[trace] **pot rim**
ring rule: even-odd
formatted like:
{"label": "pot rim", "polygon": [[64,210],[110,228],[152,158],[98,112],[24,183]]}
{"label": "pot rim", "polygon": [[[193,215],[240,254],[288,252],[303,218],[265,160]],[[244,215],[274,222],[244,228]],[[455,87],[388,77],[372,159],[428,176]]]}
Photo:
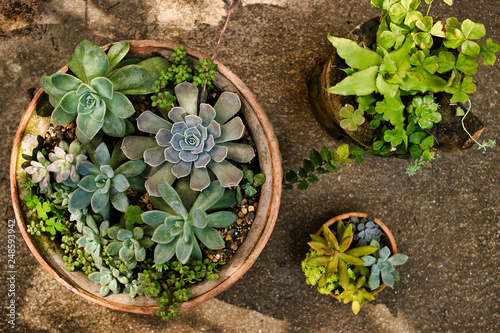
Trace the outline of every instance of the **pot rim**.
{"label": "pot rim", "polygon": [[[259,256],[269,239],[277,219],[281,198],[282,187],[281,182],[282,177],[281,158],[278,142],[269,119],[253,94],[245,84],[232,72],[225,66],[216,60],[213,63],[218,65],[217,72],[231,82],[252,109],[258,124],[262,129],[270,156],[268,157],[271,176],[269,188],[270,192],[268,209],[264,214],[266,223],[245,260],[239,267],[222,281],[209,290],[182,304],[178,309],[185,309],[199,304],[217,295],[231,286],[247,272]],[[46,260],[31,237],[27,232],[24,218],[22,213],[17,185],[16,171],[21,141],[29,120],[44,91],[40,88],[35,95],[21,117],[14,139],[10,162],[10,182],[11,196],[16,219],[21,233],[28,247],[37,260],[50,274],[58,282],[81,297],[100,305],[116,310],[133,313],[144,314],[152,314],[159,310],[159,306],[139,306],[111,301],[96,295],[78,286],[71,284],[72,280],[60,275]],[[160,50],[172,53],[174,47],[181,45],[170,41],[144,40],[128,40],[130,47],[129,53],[155,51]],[[209,57],[203,53],[186,46],[185,51],[189,56],[199,59]],[[68,70],[67,64],[56,72],[63,73]],[[115,43],[111,43],[101,47],[105,51]]]}
{"label": "pot rim", "polygon": [[[378,218],[374,218],[374,222],[382,229],[387,238],[388,246],[391,251],[391,254],[395,254],[398,253],[395,239],[392,233],[388,227]],[[371,214],[356,212],[352,212],[348,213],[342,214],[328,220],[325,224],[328,228],[337,221],[347,219],[353,216],[361,218],[367,218]],[[386,286],[383,282],[380,286],[373,291],[369,291],[373,296],[381,292]],[[320,236],[323,231],[323,227],[322,226],[315,234]],[[332,293],[329,294],[338,300],[338,296]]]}

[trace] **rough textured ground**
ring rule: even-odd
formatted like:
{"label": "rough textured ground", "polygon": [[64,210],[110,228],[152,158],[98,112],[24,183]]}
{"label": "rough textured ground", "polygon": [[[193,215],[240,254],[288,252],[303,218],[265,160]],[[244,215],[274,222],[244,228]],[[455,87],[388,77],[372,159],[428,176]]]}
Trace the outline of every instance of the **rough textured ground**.
{"label": "rough textured ground", "polygon": [[[197,332],[278,332],[282,331],[331,332],[375,331],[386,332],[500,332],[499,273],[500,248],[498,147],[484,153],[476,149],[442,155],[411,179],[405,173],[406,161],[382,159],[368,156],[363,164],[345,166],[336,174],[321,176],[321,181],[305,192],[289,191],[283,193],[280,215],[269,243],[255,264],[243,278],[217,298],[182,314],[178,320],[166,323],[156,317],[127,314],[106,309],[85,301],[58,284],[44,271],[27,249],[18,232],[16,259],[18,274],[16,284],[17,319],[15,329],[6,323],[7,218],[11,217],[8,170],[11,145],[17,125],[43,75],[49,75],[62,66],[81,40],[88,39],[99,45],[126,39],[169,39],[211,54],[229,5],[223,0],[128,0],[2,0],[0,10],[0,134],[0,205],[5,222],[0,227],[2,274],[1,287],[2,311],[0,330],[24,332],[178,331]],[[319,60],[329,52],[327,33],[343,36],[358,24],[376,15],[368,0],[249,0],[241,2],[235,11],[217,58],[238,75],[255,94],[272,122],[281,145],[284,168],[297,168],[311,147],[335,147],[343,142],[329,137],[313,117],[307,98],[307,80]],[[349,309],[305,284],[299,265],[307,249],[308,236],[330,217],[349,211],[363,211],[375,214],[393,230],[400,250],[411,258],[400,270],[402,279],[393,290],[386,289],[355,318]],[[499,141],[498,109],[500,65],[482,69],[474,79],[479,91],[473,95],[474,109],[487,128],[482,137]],[[451,15],[484,23],[490,37],[500,42],[500,8],[498,0],[457,0],[451,8],[436,0],[432,14],[443,19]]]}

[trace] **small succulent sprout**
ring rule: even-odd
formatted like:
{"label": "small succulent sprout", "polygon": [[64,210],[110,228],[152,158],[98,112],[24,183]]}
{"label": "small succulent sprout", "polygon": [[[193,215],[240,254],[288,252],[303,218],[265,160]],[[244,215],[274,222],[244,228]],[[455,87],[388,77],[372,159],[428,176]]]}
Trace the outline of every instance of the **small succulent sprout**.
{"label": "small succulent sprout", "polygon": [[139,160],[126,162],[117,167],[112,159],[108,149],[105,143],[101,143],[95,151],[94,159],[93,163],[89,161],[82,161],[77,164],[77,171],[83,177],[78,184],[78,188],[73,193],[69,201],[69,211],[72,213],[91,205],[93,211],[100,214],[107,220],[110,214],[110,204],[119,211],[126,213],[129,205],[128,199],[124,192],[130,187],[129,179],[137,176],[144,171],[146,167],[145,163]]}
{"label": "small succulent sprout", "polygon": [[366,279],[364,275],[354,282],[356,283],[350,283],[344,291],[339,295],[338,299],[345,304],[352,302],[352,309],[353,313],[357,315],[364,304],[364,299],[370,300],[374,300],[375,298],[373,295],[362,287],[365,283]]}
{"label": "small succulent sprout", "polygon": [[66,125],[76,118],[77,134],[79,140],[84,143],[89,142],[101,129],[110,136],[121,137],[125,135],[127,126],[126,119],[135,113],[134,107],[124,94],[145,94],[154,92],[154,81],[158,79],[160,70],[165,70],[171,65],[164,58],[154,57],[135,64],[121,66],[120,62],[127,53],[130,47],[129,42],[121,42],[114,45],[110,48],[107,54],[99,47],[86,40],[78,45],[74,53],[68,61],[68,66],[75,76],[64,73],[57,73],[51,76],[42,77],[41,84],[42,88],[49,96],[50,102],[54,108],[51,120],[54,125]]}
{"label": "small succulent sprout", "polygon": [[154,243],[149,236],[145,236],[143,227],[136,227],[132,230],[122,229],[116,225],[108,229],[108,235],[113,241],[108,244],[105,248],[105,252],[109,255],[114,256],[118,255],[128,269],[132,270],[137,266],[137,262],[141,262],[145,260],[146,256],[146,249],[154,245]]}
{"label": "small succulent sprout", "polygon": [[342,221],[337,221],[337,238],[333,233],[326,225],[323,225],[323,237],[311,234],[312,241],[308,243],[312,249],[323,254],[322,256],[312,258],[306,262],[311,266],[326,266],[325,272],[318,282],[318,287],[323,287],[334,273],[338,271],[339,283],[342,288],[346,290],[349,284],[349,277],[347,263],[354,265],[363,265],[364,261],[360,257],[376,252],[377,248],[373,246],[360,246],[349,249],[353,239],[353,230],[349,223],[346,227]]}
{"label": "small succulent sprout", "polygon": [[409,112],[413,115],[413,121],[419,125],[423,129],[431,129],[435,123],[439,123],[442,119],[442,115],[438,111],[440,105],[434,102],[434,98],[430,95],[426,95],[423,97],[419,96],[415,96],[412,101],[412,102],[408,107]]}
{"label": "small succulent sprout", "polygon": [[83,234],[77,241],[77,245],[84,248],[86,252],[91,255],[95,264],[97,268],[102,268],[103,262],[103,247],[107,244],[107,240],[103,238],[107,235],[109,227],[109,221],[103,221],[98,227],[96,222],[93,216],[89,214],[85,218],[86,225],[82,226]]}
{"label": "small succulent sprout", "polygon": [[159,210],[153,210],[142,213],[142,217],[145,223],[155,228],[152,239],[156,244],[154,254],[154,261],[156,265],[164,264],[175,255],[180,262],[184,264],[191,258],[201,260],[202,255],[198,240],[208,248],[213,250],[224,248],[225,243],[221,235],[215,228],[224,228],[229,226],[237,220],[237,215],[224,210],[209,214],[205,213],[223,197],[225,189],[220,185],[219,181],[215,181],[199,194],[189,211],[183,205],[181,197],[168,182],[160,180],[159,189],[162,198],[166,204]]}
{"label": "small succulent sprout", "polygon": [[368,245],[372,239],[377,239],[375,240],[380,241],[380,236],[382,235],[382,231],[381,231],[376,223],[374,223],[374,217],[371,215],[366,218],[360,219],[356,217],[351,217],[350,220],[352,226],[355,231],[353,239],[354,241],[358,241],[362,245]]}
{"label": "small succulent sprout", "polygon": [[69,186],[76,187],[80,180],[80,176],[75,168],[77,164],[82,161],[87,160],[87,156],[82,154],[83,149],[79,141],[75,140],[69,146],[65,141],[61,141],[59,145],[54,148],[54,152],[49,154],[49,159],[52,163],[46,169],[50,171],[56,173],[56,181],[59,183],[63,183]]}
{"label": "small succulent sprout", "polygon": [[61,207],[67,208],[71,194],[74,190],[74,188],[70,186],[65,185],[61,183],[54,183],[53,186],[53,191],[51,195],[49,196],[53,199],[52,202],[56,205],[57,205]]}
{"label": "small succulent sprout", "polygon": [[365,263],[364,266],[371,267],[371,273],[368,282],[370,289],[374,290],[380,286],[380,281],[392,288],[394,287],[394,282],[400,280],[399,274],[395,269],[394,265],[402,265],[408,260],[408,256],[400,253],[395,254],[391,256],[391,250],[386,246],[380,249],[380,244],[377,240],[372,240],[369,245],[376,247],[377,251],[369,255],[361,257]]}
{"label": "small succulent sprout", "polygon": [[102,267],[99,272],[95,272],[89,275],[90,280],[96,283],[101,285],[100,294],[103,297],[107,296],[109,293],[111,291],[116,294],[120,293],[121,288],[121,284],[125,285],[129,283],[129,279],[125,276],[121,275],[119,270],[115,268],[110,269]]}
{"label": "small succulent sprout", "polygon": [[245,128],[240,117],[234,117],[241,107],[241,102],[237,94],[227,92],[223,92],[214,106],[202,102],[198,109],[198,89],[189,83],[185,82],[175,86],[175,92],[179,106],[172,108],[168,114],[170,122],[148,111],[140,115],[137,120],[137,127],[143,132],[156,135],[153,137],[128,136],[123,141],[122,148],[125,155],[132,160],[144,158],[145,163],[157,169],[146,182],[146,187],[150,195],[160,197],[158,186],[160,179],[165,180],[171,184],[175,179],[190,176],[190,187],[196,191],[201,191],[209,186],[211,182],[208,169],[212,171],[223,187],[232,187],[238,185],[243,176],[243,172],[227,160],[231,160],[241,163],[248,163],[255,155],[253,148],[247,144],[231,142],[239,139],[243,136]]}
{"label": "small succulent sprout", "polygon": [[50,163],[44,156],[41,151],[37,151],[37,161],[31,160],[30,165],[24,170],[33,177],[31,179],[32,183],[39,183],[40,193],[51,193],[50,180],[50,173],[48,169],[47,169]]}

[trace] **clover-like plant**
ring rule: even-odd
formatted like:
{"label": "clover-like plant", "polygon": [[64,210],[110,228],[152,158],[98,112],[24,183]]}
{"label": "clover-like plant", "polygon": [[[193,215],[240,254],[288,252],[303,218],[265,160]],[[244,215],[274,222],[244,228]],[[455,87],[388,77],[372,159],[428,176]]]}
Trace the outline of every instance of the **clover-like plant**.
{"label": "clover-like plant", "polygon": [[[119,211],[123,212],[127,212],[129,204],[127,196],[123,193],[131,186],[129,180],[133,179],[143,172],[146,166],[144,162],[140,160],[126,162],[118,166],[116,160],[112,160],[108,149],[105,143],[101,143],[95,151],[94,159],[93,163],[89,161],[82,161],[78,163],[77,170],[83,177],[78,184],[78,188],[71,196],[68,207],[70,212],[74,213],[79,210],[91,205],[93,211],[102,215],[104,219],[108,219],[110,214],[110,204]],[[114,149],[120,149],[116,145]]]}
{"label": "clover-like plant", "polygon": [[350,131],[354,131],[356,130],[358,125],[362,125],[365,121],[365,119],[363,115],[363,111],[359,110],[354,111],[354,107],[352,105],[348,104],[347,103],[340,111],[340,116],[344,118],[340,123],[341,127]]}
{"label": "clover-like plant", "polygon": [[395,269],[394,265],[402,265],[408,260],[408,256],[400,253],[395,254],[391,256],[391,250],[386,246],[380,249],[380,244],[377,240],[372,240],[369,245],[376,247],[377,251],[370,255],[364,256],[361,258],[365,262],[364,266],[371,267],[371,273],[368,282],[370,289],[374,290],[379,287],[381,281],[388,286],[392,288],[394,287],[394,282],[400,280],[400,275]]}
{"label": "clover-like plant", "polygon": [[338,299],[345,304],[352,302],[352,309],[353,313],[357,315],[364,304],[364,299],[370,300],[374,300],[375,298],[371,293],[366,290],[363,286],[366,280],[365,276],[361,276],[353,283],[349,283],[346,289],[339,295]]}
{"label": "clover-like plant", "polygon": [[108,237],[114,240],[108,244],[105,248],[106,253],[112,256],[118,255],[120,259],[124,262],[128,269],[133,269],[137,266],[137,262],[141,262],[145,260],[146,256],[146,249],[154,245],[150,237],[144,235],[144,229],[140,227],[136,227],[132,230],[123,229],[118,226],[114,226],[108,229]]}
{"label": "clover-like plant", "polygon": [[353,231],[350,224],[346,227],[342,221],[337,221],[337,238],[333,233],[326,225],[323,225],[323,237],[311,234],[312,241],[308,243],[311,248],[324,255],[312,258],[307,261],[307,265],[314,266],[326,266],[325,271],[318,282],[318,287],[323,287],[334,273],[338,271],[339,283],[342,288],[346,291],[349,284],[349,276],[346,262],[355,265],[363,265],[364,261],[360,257],[376,252],[377,248],[373,246],[360,246],[349,249],[353,239]]}
{"label": "clover-like plant", "polygon": [[83,154],[84,150],[78,140],[74,140],[69,146],[65,141],[61,141],[58,146],[55,147],[53,153],[49,153],[49,159],[52,163],[46,169],[50,171],[56,173],[56,181],[59,183],[63,183],[68,186],[75,187],[81,179],[76,169],[77,164],[82,161],[87,160],[87,156]]}
{"label": "clover-like plant", "polygon": [[157,265],[167,262],[175,255],[180,262],[184,264],[191,258],[201,260],[202,255],[198,240],[210,249],[220,249],[224,248],[225,243],[221,235],[215,228],[224,228],[229,226],[237,220],[237,216],[230,212],[221,210],[207,215],[206,211],[216,204],[223,196],[225,190],[217,180],[213,182],[199,194],[188,212],[180,196],[168,182],[160,179],[159,190],[162,198],[166,204],[159,208],[163,210],[153,210],[142,213],[142,218],[146,224],[156,227],[151,239],[157,244],[154,251],[154,261]]}
{"label": "clover-like plant", "polygon": [[41,193],[51,193],[50,180],[50,173],[48,169],[47,169],[50,163],[44,156],[41,151],[37,151],[37,161],[32,160],[29,167],[24,168],[26,172],[31,175],[31,179],[32,183],[39,183],[39,188]]}
{"label": "clover-like plant", "polygon": [[129,279],[125,276],[120,274],[119,269],[115,269],[109,270],[111,269],[105,268],[101,268],[99,272],[95,272],[89,275],[90,280],[101,285],[100,294],[103,297],[107,296],[109,293],[111,291],[116,294],[120,292],[121,288],[121,284],[126,285],[129,283]]}
{"label": "clover-like plant", "polygon": [[168,116],[172,123],[148,111],[141,114],[137,120],[137,127],[143,132],[156,135],[155,137],[139,136],[128,136],[123,140],[122,149],[125,155],[132,160],[143,159],[147,164],[155,168],[156,173],[152,174],[145,184],[150,195],[159,197],[158,183],[162,179],[172,184],[176,178],[180,178],[190,175],[190,188],[199,192],[207,187],[212,183],[207,169],[212,171],[223,187],[230,187],[238,185],[243,176],[243,172],[227,160],[231,160],[241,163],[248,163],[255,155],[252,147],[246,144],[230,142],[243,137],[245,128],[240,117],[234,117],[241,107],[241,102],[237,94],[223,91],[214,107],[202,102],[198,109],[198,89],[188,82],[184,82],[175,87],[175,93],[179,106],[171,109]]}
{"label": "clover-like plant", "polygon": [[74,53],[68,61],[68,67],[75,76],[64,73],[59,73],[43,77],[41,81],[42,89],[50,96],[50,102],[54,108],[51,120],[54,125],[66,125],[76,118],[77,134],[79,140],[84,143],[90,141],[101,129],[110,136],[121,137],[125,135],[127,126],[125,119],[131,116],[135,111],[133,105],[124,94],[145,94],[154,92],[154,82],[158,79],[160,70],[169,68],[170,64],[163,57],[153,57],[136,64],[122,65],[121,61],[128,52],[130,47],[128,42],[121,42],[114,45],[110,48],[107,54],[99,47],[86,40],[78,45]]}

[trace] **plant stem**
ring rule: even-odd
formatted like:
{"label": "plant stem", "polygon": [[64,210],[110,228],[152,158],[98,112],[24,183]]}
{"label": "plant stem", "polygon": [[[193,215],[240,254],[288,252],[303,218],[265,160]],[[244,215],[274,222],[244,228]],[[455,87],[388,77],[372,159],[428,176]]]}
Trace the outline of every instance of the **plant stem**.
{"label": "plant stem", "polygon": [[[233,0],[232,4],[229,10],[224,24],[222,29],[217,43],[213,54],[211,58],[211,62],[214,63],[221,41],[223,37],[229,21],[231,15],[233,11],[238,0]],[[202,89],[201,95],[201,99],[200,99],[202,103],[206,101],[207,95],[207,91],[206,86],[207,80],[205,80],[205,83]]]}

